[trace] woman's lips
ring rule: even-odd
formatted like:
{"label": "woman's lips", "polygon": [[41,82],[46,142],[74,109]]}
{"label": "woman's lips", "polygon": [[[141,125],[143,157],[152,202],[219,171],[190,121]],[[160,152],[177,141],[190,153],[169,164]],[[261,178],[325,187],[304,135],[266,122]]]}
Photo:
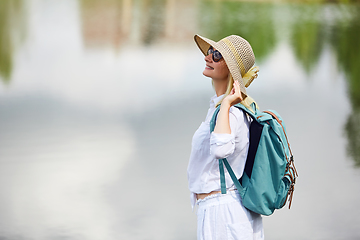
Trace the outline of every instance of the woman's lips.
{"label": "woman's lips", "polygon": [[211,66],[206,65],[206,69],[214,70],[213,69],[215,68],[209,67]]}

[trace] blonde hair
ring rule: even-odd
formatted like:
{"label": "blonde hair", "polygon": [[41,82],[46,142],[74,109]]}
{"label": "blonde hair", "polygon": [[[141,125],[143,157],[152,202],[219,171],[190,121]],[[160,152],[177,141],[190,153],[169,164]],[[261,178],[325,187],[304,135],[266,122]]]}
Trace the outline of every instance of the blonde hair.
{"label": "blonde hair", "polygon": [[[254,112],[251,106],[252,103],[254,103],[257,110],[258,108],[258,106],[254,99],[252,99],[249,95],[245,95],[245,97],[243,93],[242,92],[243,99],[240,103],[246,107],[253,112]],[[234,80],[231,74],[232,73],[229,73],[228,82],[227,88],[224,96],[216,105],[217,108],[222,102],[225,97],[229,95],[233,87]]]}

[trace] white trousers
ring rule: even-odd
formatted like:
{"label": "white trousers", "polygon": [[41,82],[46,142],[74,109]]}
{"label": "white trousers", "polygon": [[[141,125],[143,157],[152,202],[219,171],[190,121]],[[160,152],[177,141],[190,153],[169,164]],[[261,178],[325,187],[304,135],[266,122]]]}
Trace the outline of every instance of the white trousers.
{"label": "white trousers", "polygon": [[200,240],[263,240],[264,238],[262,219],[261,215],[250,211],[245,208],[237,191],[227,191],[227,194],[221,194],[221,193],[209,196],[197,202],[198,206],[197,215],[197,239]]}

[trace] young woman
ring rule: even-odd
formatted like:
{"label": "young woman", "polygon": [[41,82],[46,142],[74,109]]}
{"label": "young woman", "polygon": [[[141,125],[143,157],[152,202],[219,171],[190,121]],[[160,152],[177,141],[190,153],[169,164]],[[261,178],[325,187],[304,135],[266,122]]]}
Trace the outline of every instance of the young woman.
{"label": "young woman", "polygon": [[[227,193],[221,195],[220,177],[218,159],[226,158],[239,179],[243,173],[249,145],[249,127],[251,119],[242,111],[232,106],[240,102],[251,110],[250,105],[253,101],[247,94],[245,89],[257,76],[258,68],[253,66],[256,60],[250,44],[244,39],[234,34],[216,42],[195,34],[195,41],[198,46],[205,56],[205,69],[202,74],[212,79],[213,86],[216,94],[210,99],[210,107],[204,122],[200,126],[195,133],[192,140],[192,148],[188,168],[188,178],[191,195],[192,206],[198,205],[197,215],[198,221],[197,240],[241,239],[252,240],[264,239],[262,220],[261,215],[255,213],[248,210],[243,206],[242,201],[229,175],[225,174]],[[216,108],[221,103],[214,131],[210,134],[210,121]]]}

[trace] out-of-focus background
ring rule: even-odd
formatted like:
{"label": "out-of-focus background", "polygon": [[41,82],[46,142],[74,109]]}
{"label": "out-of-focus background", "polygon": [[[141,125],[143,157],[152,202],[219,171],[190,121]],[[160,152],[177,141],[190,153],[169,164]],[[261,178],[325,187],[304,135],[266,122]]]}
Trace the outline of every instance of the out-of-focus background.
{"label": "out-of-focus background", "polygon": [[201,75],[205,65],[202,55],[193,41],[194,34],[199,34],[217,41],[230,34],[237,34],[247,39],[253,46],[260,72],[248,91],[263,109],[275,109],[284,117],[299,174],[291,210],[283,209],[264,219],[266,240],[296,239],[360,239],[360,6],[359,1],[268,1],[142,0],[0,0],[0,240],[111,240],[126,239],[133,240],[160,239],[169,240],[196,239],[196,213],[191,211],[186,173],[192,135],[206,116],[210,97],[214,94],[210,80]]}

